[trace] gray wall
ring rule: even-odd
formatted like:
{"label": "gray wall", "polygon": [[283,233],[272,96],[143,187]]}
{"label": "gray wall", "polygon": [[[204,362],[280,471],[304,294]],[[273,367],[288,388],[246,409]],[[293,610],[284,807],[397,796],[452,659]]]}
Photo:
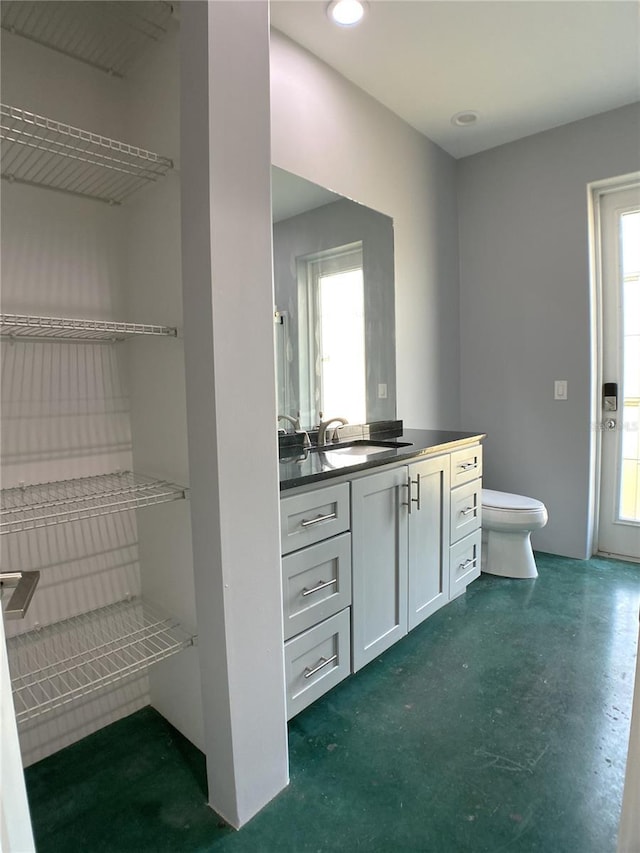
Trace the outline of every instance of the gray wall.
{"label": "gray wall", "polygon": [[[289,332],[294,355],[290,367],[290,389],[291,415],[300,409],[298,354],[299,327],[297,258],[362,241],[365,306],[366,388],[367,421],[395,419],[395,342],[393,260],[393,224],[389,218],[349,199],[341,199],[274,224],[274,271],[276,306],[289,312]],[[377,391],[378,383],[387,383],[387,399],[378,399]],[[316,425],[318,412],[315,420],[303,420],[303,426]],[[329,416],[341,413],[325,412]]]}
{"label": "gray wall", "polygon": [[[587,183],[640,170],[640,105],[636,104],[546,132],[458,161],[458,193],[460,244],[461,423],[486,432],[486,486],[534,496],[546,502],[550,516],[549,524],[533,538],[535,548],[584,559],[590,548],[590,467],[596,435],[591,419],[592,387],[592,355],[588,231]],[[568,380],[568,401],[553,401],[553,379]]]}
{"label": "gray wall", "polygon": [[[409,428],[459,428],[459,345],[458,244],[455,181],[456,162],[446,153],[324,63],[280,33],[272,29],[271,64],[272,164],[342,194],[390,216],[394,220],[397,412]],[[475,429],[475,421],[464,425]]]}

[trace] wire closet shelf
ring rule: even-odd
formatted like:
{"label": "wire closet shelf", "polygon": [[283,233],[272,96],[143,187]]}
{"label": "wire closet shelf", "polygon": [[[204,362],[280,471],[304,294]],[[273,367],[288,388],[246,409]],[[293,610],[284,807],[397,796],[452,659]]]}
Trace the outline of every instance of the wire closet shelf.
{"label": "wire closet shelf", "polygon": [[0,535],[32,530],[73,521],[96,517],[186,498],[188,489],[170,482],[151,478],[128,471],[47,483],[24,485],[0,490]]}
{"label": "wire closet shelf", "polygon": [[183,629],[176,621],[160,612],[153,606],[139,598],[132,598],[37,629],[6,639],[17,723],[20,724],[86,696],[95,691],[144,671],[151,665],[172,655],[193,644],[196,637]]}
{"label": "wire closet shelf", "polygon": [[173,166],[172,161],[155,153],[50,119],[10,105],[0,104],[1,123],[0,127],[2,174],[4,179],[58,190],[118,205],[140,188],[165,176]]}
{"label": "wire closet shelf", "polygon": [[1,26],[4,30],[50,48],[116,77],[123,77],[127,75],[139,57],[149,45],[164,38],[168,33],[175,15],[175,3],[158,0],[115,2],[96,0],[86,4],[52,0],[45,2],[29,2],[25,0],[2,0]]}
{"label": "wire closet shelf", "polygon": [[45,317],[2,313],[0,317],[0,336],[11,340],[20,339],[36,339],[41,340],[52,339],[119,342],[132,337],[148,335],[177,337],[177,328],[156,325],[55,317]]}

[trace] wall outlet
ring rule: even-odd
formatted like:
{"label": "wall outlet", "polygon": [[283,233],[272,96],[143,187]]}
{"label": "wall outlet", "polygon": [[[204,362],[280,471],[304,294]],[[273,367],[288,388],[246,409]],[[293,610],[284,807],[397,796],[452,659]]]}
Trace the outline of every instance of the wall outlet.
{"label": "wall outlet", "polygon": [[387,397],[387,384],[385,383],[379,383],[378,386],[378,398],[381,399],[386,399]]}
{"label": "wall outlet", "polygon": [[554,400],[567,400],[568,396],[568,384],[566,380],[554,380]]}

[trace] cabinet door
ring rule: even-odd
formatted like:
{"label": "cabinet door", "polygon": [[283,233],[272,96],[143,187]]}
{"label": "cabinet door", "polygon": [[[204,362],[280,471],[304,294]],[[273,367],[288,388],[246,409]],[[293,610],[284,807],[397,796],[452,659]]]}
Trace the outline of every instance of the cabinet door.
{"label": "cabinet door", "polygon": [[449,519],[450,461],[448,455],[412,464],[408,467],[411,510],[409,517],[408,625],[409,631],[449,601]]}
{"label": "cabinet door", "polygon": [[352,606],[352,647],[354,672],[358,670],[407,633],[407,506],[407,467],[402,467],[354,480],[351,487],[352,515],[352,571],[353,583]]}

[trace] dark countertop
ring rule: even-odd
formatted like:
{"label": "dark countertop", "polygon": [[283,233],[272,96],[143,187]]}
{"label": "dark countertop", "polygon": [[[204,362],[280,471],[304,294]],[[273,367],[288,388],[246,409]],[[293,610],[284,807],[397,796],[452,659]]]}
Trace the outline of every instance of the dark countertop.
{"label": "dark countertop", "polygon": [[[390,439],[400,442],[411,442],[408,446],[387,449],[367,455],[364,448],[362,455],[347,455],[337,458],[320,450],[303,451],[286,450],[280,453],[279,475],[281,491],[375,468],[391,463],[402,461],[408,462],[419,457],[450,450],[480,441],[486,436],[482,433],[439,430],[423,430],[401,429],[371,434],[371,440]],[[348,443],[352,438],[343,438],[342,443]]]}

